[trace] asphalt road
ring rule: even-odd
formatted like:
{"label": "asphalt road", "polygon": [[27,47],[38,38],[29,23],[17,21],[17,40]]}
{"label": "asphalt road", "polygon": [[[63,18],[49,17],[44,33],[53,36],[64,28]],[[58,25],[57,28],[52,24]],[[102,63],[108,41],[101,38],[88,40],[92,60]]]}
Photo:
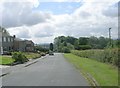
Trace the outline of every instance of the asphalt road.
{"label": "asphalt road", "polygon": [[5,76],[2,77],[2,85],[5,86],[89,86],[88,82],[85,79],[80,73],[77,69],[73,68],[75,67],[73,66],[68,62],[66,60],[63,56],[62,54],[56,54],[53,56],[49,56],[49,54],[46,58],[42,59],[38,59],[38,62],[35,63],[29,66],[25,67],[21,68],[23,69],[18,69]]}

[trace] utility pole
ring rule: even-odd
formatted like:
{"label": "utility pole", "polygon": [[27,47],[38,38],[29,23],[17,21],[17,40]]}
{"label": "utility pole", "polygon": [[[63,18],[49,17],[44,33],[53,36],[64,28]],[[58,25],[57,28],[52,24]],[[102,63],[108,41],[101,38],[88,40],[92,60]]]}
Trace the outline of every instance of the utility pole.
{"label": "utility pole", "polygon": [[110,47],[112,45],[111,40],[111,28],[109,28],[109,37]]}

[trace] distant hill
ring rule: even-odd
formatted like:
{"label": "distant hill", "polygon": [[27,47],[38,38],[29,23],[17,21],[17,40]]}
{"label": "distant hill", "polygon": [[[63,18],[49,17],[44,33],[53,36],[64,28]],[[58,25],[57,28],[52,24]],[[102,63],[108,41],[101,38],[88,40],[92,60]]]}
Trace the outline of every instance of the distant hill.
{"label": "distant hill", "polygon": [[49,43],[46,43],[42,44],[36,44],[39,45],[44,48],[48,48],[49,50]]}

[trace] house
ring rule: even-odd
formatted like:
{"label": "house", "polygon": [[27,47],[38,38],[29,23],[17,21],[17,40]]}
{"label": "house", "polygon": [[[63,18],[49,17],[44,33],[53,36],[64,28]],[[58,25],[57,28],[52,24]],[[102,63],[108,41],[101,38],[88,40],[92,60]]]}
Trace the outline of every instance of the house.
{"label": "house", "polygon": [[14,36],[11,36],[7,31],[7,30],[1,27],[0,28],[0,54],[2,54],[6,52],[17,51],[29,52],[33,52],[34,50],[34,43],[30,40],[23,40],[19,38],[16,38],[15,34]]}
{"label": "house", "polygon": [[15,37],[14,40],[14,51],[18,51],[29,52],[33,52],[34,50],[34,43],[30,40],[23,40]]}
{"label": "house", "polygon": [[34,43],[30,40],[24,40],[25,42],[26,47],[25,45],[25,51],[28,52],[33,52],[34,50]]}
{"label": "house", "polygon": [[25,43],[22,39],[18,38],[15,37],[15,34],[14,36],[14,51],[25,51],[25,47],[26,47]]}
{"label": "house", "polygon": [[0,54],[2,54],[7,51],[13,51],[14,39],[14,38],[15,37],[11,36],[10,35],[4,28],[0,27]]}

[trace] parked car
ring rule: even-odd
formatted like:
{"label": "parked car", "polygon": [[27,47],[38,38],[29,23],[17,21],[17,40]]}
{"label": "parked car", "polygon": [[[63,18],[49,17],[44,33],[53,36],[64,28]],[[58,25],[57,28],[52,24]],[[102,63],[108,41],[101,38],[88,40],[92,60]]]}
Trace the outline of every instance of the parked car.
{"label": "parked car", "polygon": [[41,56],[45,56],[46,54],[45,53],[41,53]]}
{"label": "parked car", "polygon": [[2,55],[11,55],[11,52],[5,51],[4,50]]}

